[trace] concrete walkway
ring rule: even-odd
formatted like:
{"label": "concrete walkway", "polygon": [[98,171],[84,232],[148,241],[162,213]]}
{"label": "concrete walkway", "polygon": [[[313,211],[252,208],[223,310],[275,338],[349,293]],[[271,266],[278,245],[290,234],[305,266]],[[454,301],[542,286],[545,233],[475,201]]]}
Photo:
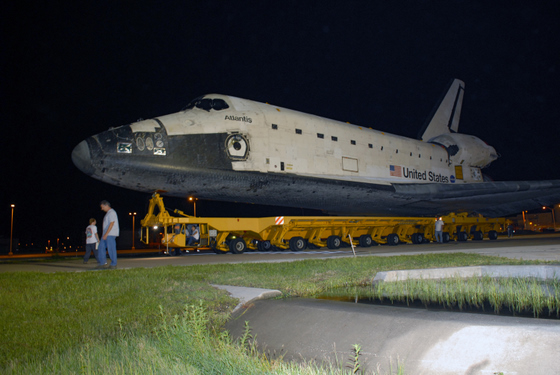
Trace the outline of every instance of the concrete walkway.
{"label": "concrete walkway", "polygon": [[210,284],[217,288],[225,290],[233,297],[239,299],[238,305],[234,308],[233,312],[237,311],[241,307],[254,301],[262,299],[268,299],[283,295],[280,291],[276,290],[257,288],[240,287],[236,286],[222,285],[216,285]]}
{"label": "concrete walkway", "polygon": [[463,278],[488,276],[493,278],[500,277],[529,277],[544,280],[560,279],[560,266],[546,265],[525,265],[521,266],[483,266],[461,267],[403,270],[378,272],[374,278],[372,283],[402,281],[409,279],[437,279],[458,277]]}

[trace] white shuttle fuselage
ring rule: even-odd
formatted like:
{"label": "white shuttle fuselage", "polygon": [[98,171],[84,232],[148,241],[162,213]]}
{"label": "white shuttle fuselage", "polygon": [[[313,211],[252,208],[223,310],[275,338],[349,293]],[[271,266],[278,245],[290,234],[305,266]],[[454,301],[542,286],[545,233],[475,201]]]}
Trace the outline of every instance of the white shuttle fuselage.
{"label": "white shuttle fuselage", "polygon": [[[493,148],[470,136],[461,141],[468,146],[462,148],[461,154],[451,157],[442,145],[425,142],[299,112],[283,108],[228,96],[212,94],[204,97],[225,101],[229,108],[219,111],[191,110],[157,118],[164,124],[168,137],[198,134],[229,134],[226,149],[232,163],[232,169],[236,171],[289,174],[308,177],[390,185],[396,183],[465,183],[482,181],[481,168],[491,161],[489,155],[495,154]],[[134,133],[138,133],[136,140],[151,136],[145,132],[147,123],[155,130],[158,126],[152,119],[129,125]],[[450,138],[465,135],[449,134]],[[480,161],[481,153],[487,156]]]}

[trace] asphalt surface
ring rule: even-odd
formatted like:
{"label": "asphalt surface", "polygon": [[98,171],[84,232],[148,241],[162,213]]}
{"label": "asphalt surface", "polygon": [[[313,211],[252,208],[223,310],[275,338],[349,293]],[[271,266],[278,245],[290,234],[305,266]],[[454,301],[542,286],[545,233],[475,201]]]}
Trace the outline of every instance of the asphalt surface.
{"label": "asphalt surface", "polygon": [[[550,261],[560,264],[560,234],[521,236],[510,239],[502,237],[494,241],[486,240],[482,241],[452,242],[445,244],[424,244],[420,245],[406,244],[395,246],[376,246],[368,248],[355,247],[356,256],[383,256],[410,255],[443,252],[447,253],[462,252],[530,260],[541,260]],[[118,250],[118,269],[142,267],[148,268],[168,265],[183,266],[198,264],[278,262],[293,261],[305,259],[324,259],[354,256],[351,248],[342,248],[337,250],[322,249],[297,252],[287,251],[257,252],[246,252],[242,254],[216,254],[209,250],[204,250],[200,252],[192,252],[183,256],[173,257],[158,254],[156,250]],[[83,252],[73,253],[66,253],[62,259],[51,261],[52,256],[45,254],[40,254],[41,258],[32,258],[38,255],[28,255],[9,257],[4,255],[0,257],[0,272],[32,271],[45,272],[70,272],[94,270],[96,266],[95,258],[91,257],[88,264],[83,264]]]}

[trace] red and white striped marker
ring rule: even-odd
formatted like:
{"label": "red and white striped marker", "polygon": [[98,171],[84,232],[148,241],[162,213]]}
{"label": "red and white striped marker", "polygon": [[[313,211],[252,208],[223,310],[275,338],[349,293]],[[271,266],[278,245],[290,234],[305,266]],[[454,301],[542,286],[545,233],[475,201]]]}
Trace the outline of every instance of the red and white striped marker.
{"label": "red and white striped marker", "polygon": [[275,224],[278,225],[283,225],[284,223],[284,217],[276,217],[275,220]]}

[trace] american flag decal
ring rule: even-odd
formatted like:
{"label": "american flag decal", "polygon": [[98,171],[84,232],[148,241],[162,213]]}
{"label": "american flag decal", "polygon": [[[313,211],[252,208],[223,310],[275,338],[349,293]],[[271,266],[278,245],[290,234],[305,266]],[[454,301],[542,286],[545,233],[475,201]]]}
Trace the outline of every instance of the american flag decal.
{"label": "american flag decal", "polygon": [[398,166],[390,165],[390,176],[401,177],[402,177],[402,170],[401,166]]}

